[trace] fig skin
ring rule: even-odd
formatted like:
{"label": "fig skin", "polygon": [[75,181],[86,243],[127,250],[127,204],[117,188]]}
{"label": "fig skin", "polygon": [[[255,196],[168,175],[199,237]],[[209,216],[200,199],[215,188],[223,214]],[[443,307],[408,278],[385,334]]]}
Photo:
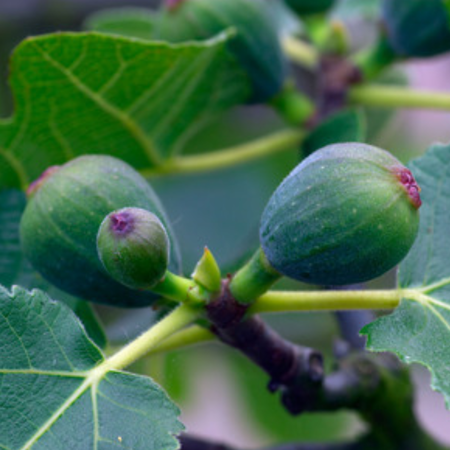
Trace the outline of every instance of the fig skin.
{"label": "fig skin", "polygon": [[445,52],[450,51],[450,20],[443,0],[383,0],[382,7],[382,17],[388,40],[393,49],[399,56],[410,57],[431,57]]}
{"label": "fig skin", "polygon": [[345,143],[327,146],[317,151],[297,166],[279,186],[269,201],[263,213],[260,229],[260,240],[262,248],[270,264],[283,275],[308,283],[322,285],[344,285],[363,282],[381,275],[393,267],[405,257],[415,240],[419,224],[420,191],[410,171],[388,152],[365,144],[355,143]]}
{"label": "fig skin", "polygon": [[168,267],[170,243],[167,234],[163,225],[156,215],[143,209],[129,207],[110,213],[102,222],[97,237],[97,247],[99,258],[110,276],[122,284],[133,289],[150,289],[162,280]]}
{"label": "fig skin", "polygon": [[285,3],[294,11],[301,16],[313,14],[319,14],[331,9],[335,2],[335,0],[285,0]]}
{"label": "fig skin", "polygon": [[43,277],[60,289],[80,298],[94,302],[126,307],[141,307],[153,304],[157,297],[153,294],[130,289],[117,282],[109,276],[98,258],[96,246],[97,233],[102,220],[112,211],[129,206],[135,206],[152,212],[158,216],[168,232],[171,242],[170,269],[179,274],[180,266],[180,259],[177,246],[160,202],[153,190],[144,178],[129,165],[114,157],[103,155],[87,155],[75,159],[59,167],[54,167],[44,172],[43,176],[30,186],[29,199],[20,223],[20,234],[23,251],[34,267]]}
{"label": "fig skin", "polygon": [[251,83],[252,93],[248,103],[263,103],[270,100],[281,91],[286,78],[287,68],[287,63],[280,45],[279,38],[263,1],[259,0],[166,0],[166,5],[155,28],[155,38],[177,43],[192,40],[199,40],[208,39],[232,27],[236,30],[237,34],[229,41],[228,48],[248,75]]}

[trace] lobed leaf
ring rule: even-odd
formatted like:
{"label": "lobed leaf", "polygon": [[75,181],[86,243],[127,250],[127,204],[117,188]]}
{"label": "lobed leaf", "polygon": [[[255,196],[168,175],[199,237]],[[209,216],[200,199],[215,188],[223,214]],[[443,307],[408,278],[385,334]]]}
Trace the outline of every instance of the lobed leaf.
{"label": "lobed leaf", "polygon": [[180,447],[174,436],[182,430],[182,425],[177,421],[178,409],[155,383],[148,378],[118,371],[108,371],[103,377],[96,377],[94,369],[98,369],[105,360],[101,352],[89,339],[79,321],[65,305],[51,300],[41,291],[30,292],[15,286],[10,292],[0,287],[0,385],[0,448],[15,450],[60,450],[65,447],[74,450],[96,449],[175,450]]}
{"label": "lobed leaf", "polygon": [[368,349],[375,351],[390,351],[395,353],[404,361],[408,363],[416,362],[428,367],[432,375],[432,387],[443,394],[448,407],[450,407],[450,380],[448,376],[448,368],[450,364],[450,232],[450,197],[448,193],[450,189],[450,146],[434,145],[424,156],[411,163],[411,169],[422,191],[421,221],[417,240],[407,257],[400,265],[398,283],[404,298],[399,306],[391,315],[383,317],[363,328],[362,333],[368,336]]}
{"label": "lobed leaf", "polygon": [[138,169],[146,169],[162,165],[170,157],[180,152],[189,138],[214,115],[243,101],[247,94],[247,79],[225,49],[230,33],[224,33],[212,40],[174,45],[96,33],[61,33],[24,40],[15,51],[11,63],[11,84],[16,105],[14,117],[0,122],[0,187],[25,187],[51,165],[60,164],[82,154],[91,153],[111,154],[126,161]]}

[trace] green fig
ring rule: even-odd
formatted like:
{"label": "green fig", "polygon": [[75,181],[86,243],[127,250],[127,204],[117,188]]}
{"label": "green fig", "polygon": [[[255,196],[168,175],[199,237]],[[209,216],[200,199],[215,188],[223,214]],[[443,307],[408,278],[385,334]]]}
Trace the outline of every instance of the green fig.
{"label": "green fig", "polygon": [[382,7],[382,17],[388,40],[393,49],[399,56],[410,57],[431,57],[445,52],[450,51],[450,16],[444,3],[444,0],[383,0]]}
{"label": "green fig", "polygon": [[170,242],[164,226],[156,215],[148,211],[138,208],[128,207],[108,214],[101,224],[97,237],[97,247],[99,258],[110,276],[124,285],[132,289],[150,289],[163,279],[168,267]]}
{"label": "green fig", "polygon": [[128,164],[116,158],[104,155],[90,155],[77,158],[61,166],[48,169],[29,189],[29,199],[20,223],[21,244],[25,255],[40,274],[57,287],[75,296],[95,302],[128,307],[142,307],[153,303],[157,297],[153,294],[128,288],[111,278],[98,258],[96,246],[97,233],[100,225],[106,215],[115,210],[130,206],[142,208],[157,215],[168,232],[171,243],[170,267],[172,271],[178,273],[180,269],[180,260],[176,243],[165,215],[158,198],[146,180]]}
{"label": "green fig", "polygon": [[362,282],[375,278],[393,267],[405,257],[414,242],[419,224],[420,190],[410,171],[388,152],[365,144],[354,143],[331,145],[318,150],[297,166],[279,186],[269,201],[262,216],[260,231],[261,246],[271,266],[284,275],[303,282],[322,285],[344,285]]}
{"label": "green fig", "polygon": [[175,42],[179,42],[209,38],[229,28],[233,28],[238,34],[229,42],[229,50],[236,58],[248,75],[252,86],[252,93],[249,103],[262,103],[270,100],[282,90],[286,76],[287,64],[282,51],[277,34],[264,1],[254,0],[166,0],[165,7],[155,28],[155,38]]}
{"label": "green fig", "polygon": [[325,12],[331,8],[334,4],[336,0],[285,0],[286,4],[294,11],[299,15],[302,16],[313,14],[317,14]]}

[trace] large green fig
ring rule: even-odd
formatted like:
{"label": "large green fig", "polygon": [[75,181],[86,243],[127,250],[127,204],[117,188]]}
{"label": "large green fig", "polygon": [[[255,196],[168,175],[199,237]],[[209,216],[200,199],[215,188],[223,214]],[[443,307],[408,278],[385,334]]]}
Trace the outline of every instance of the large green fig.
{"label": "large green fig", "polygon": [[303,16],[305,15],[316,14],[325,12],[331,8],[334,4],[336,0],[285,0],[286,4],[299,15]]}
{"label": "large green fig", "polygon": [[105,216],[112,211],[129,206],[138,207],[152,212],[158,216],[168,231],[171,241],[170,269],[175,272],[179,272],[179,254],[168,223],[158,198],[146,180],[130,166],[121,160],[106,155],[90,155],[80,157],[69,162],[64,165],[47,170],[29,189],[29,200],[21,220],[20,231],[22,246],[25,254],[35,268],[45,278],[59,288],[76,296],[87,300],[119,306],[132,307],[144,306],[152,303],[156,297],[152,293],[129,289],[111,278],[107,273],[97,255],[96,240],[98,229]]}
{"label": "large green fig", "polygon": [[150,289],[163,279],[168,267],[170,243],[165,228],[157,216],[149,211],[133,207],[128,207],[108,214],[101,224],[97,237],[97,248],[99,257],[105,268],[112,278],[133,289]]}
{"label": "large green fig", "polygon": [[343,285],[362,282],[379,276],[394,266],[404,258],[415,240],[418,229],[420,200],[419,189],[410,171],[386,151],[361,143],[346,143],[327,146],[315,152],[296,167],[276,190],[263,213],[260,231],[261,246],[270,264],[283,275],[308,283],[324,285]]}
{"label": "large green fig", "polygon": [[230,41],[229,49],[248,74],[252,87],[252,95],[249,101],[253,103],[266,102],[280,92],[285,80],[287,67],[275,28],[272,23],[266,5],[260,0],[166,0],[166,7],[162,12],[155,29],[155,37],[172,42],[181,42],[191,40],[210,38],[228,28],[233,27],[238,34]]}
{"label": "large green fig", "polygon": [[392,47],[398,55],[409,57],[428,57],[450,51],[450,16],[444,4],[444,0],[383,0],[382,9],[382,15],[387,34],[388,39]]}

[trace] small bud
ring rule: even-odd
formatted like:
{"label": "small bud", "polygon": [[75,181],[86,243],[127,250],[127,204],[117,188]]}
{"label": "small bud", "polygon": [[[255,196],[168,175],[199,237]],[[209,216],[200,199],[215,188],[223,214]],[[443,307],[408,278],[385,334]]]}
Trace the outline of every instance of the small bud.
{"label": "small bud", "polygon": [[207,247],[205,247],[204,252],[201,258],[197,264],[192,274],[192,278],[198,283],[204,287],[211,292],[216,292],[220,291],[221,287],[221,274],[220,269],[213,255]]}
{"label": "small bud", "polygon": [[97,248],[99,257],[110,276],[126,286],[135,289],[150,289],[163,279],[169,263],[169,240],[165,228],[156,215],[143,209],[129,207],[111,213],[105,218],[100,226],[97,238]]}

